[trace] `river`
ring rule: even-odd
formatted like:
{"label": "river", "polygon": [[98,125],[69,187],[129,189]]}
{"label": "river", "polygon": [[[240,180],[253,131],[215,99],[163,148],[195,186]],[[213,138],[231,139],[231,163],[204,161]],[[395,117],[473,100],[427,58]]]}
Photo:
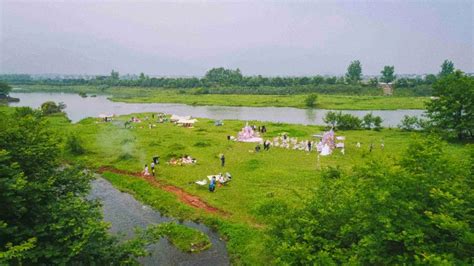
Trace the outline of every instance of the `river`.
{"label": "river", "polygon": [[[218,106],[193,106],[184,104],[162,103],[127,103],[110,101],[107,96],[101,95],[94,97],[83,98],[77,94],[57,93],[47,93],[39,92],[31,93],[13,92],[9,94],[16,98],[20,98],[20,102],[10,103],[10,106],[28,106],[34,108],[38,108],[42,103],[47,101],[64,102],[67,106],[65,111],[70,119],[74,122],[76,122],[87,117],[96,117],[100,114],[115,114],[119,115],[126,114],[146,112],[160,112],[185,116],[190,115],[197,117],[216,119],[254,120],[261,121],[278,122],[294,124],[319,125],[324,125],[323,118],[329,110],[319,109],[302,109],[287,107],[240,107]],[[404,115],[419,116],[423,114],[424,110],[408,110],[402,109],[398,110],[373,110],[369,111],[355,110],[339,110],[362,118],[366,114],[372,112],[374,115],[379,116],[383,119],[382,126],[387,127],[396,127],[400,122]]]}
{"label": "river", "polygon": [[[101,201],[103,210],[104,220],[111,223],[111,232],[125,234],[123,237],[128,238],[133,236],[135,226],[144,228],[148,225],[174,221],[173,219],[163,216],[158,212],[147,206],[139,202],[129,194],[121,192],[106,180],[99,177],[91,182],[92,188],[89,197],[91,199],[97,199]],[[218,234],[201,224],[197,224],[193,222],[185,221],[184,225],[197,229],[208,235],[212,245],[210,249],[195,254],[182,252],[175,247],[166,239],[162,239],[156,244],[152,245],[149,249],[151,256],[138,259],[144,265],[229,265],[229,260],[224,241],[219,238]]]}

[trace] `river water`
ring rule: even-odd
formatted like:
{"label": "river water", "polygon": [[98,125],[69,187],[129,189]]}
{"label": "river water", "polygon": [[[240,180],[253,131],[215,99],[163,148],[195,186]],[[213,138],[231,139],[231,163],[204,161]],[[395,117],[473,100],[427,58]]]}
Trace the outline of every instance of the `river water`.
{"label": "river water", "polygon": [[[89,197],[91,199],[97,199],[101,201],[105,221],[111,222],[111,232],[124,234],[123,238],[129,238],[133,236],[135,227],[139,227],[144,228],[149,225],[167,222],[176,221],[168,217],[163,216],[158,212],[134,199],[130,194],[121,192],[105,179],[99,177],[91,182],[92,188]],[[229,265],[229,260],[224,241],[220,240],[218,235],[207,227],[203,225],[187,221],[182,224],[199,230],[208,235],[212,245],[210,249],[195,254],[182,252],[175,247],[166,239],[162,239],[156,244],[152,245],[149,249],[151,256],[138,259],[143,265]]]}
{"label": "river water", "polygon": [[[302,109],[287,107],[240,107],[218,106],[194,106],[183,104],[161,103],[131,103],[113,102],[107,99],[107,96],[101,95],[94,97],[83,98],[77,94],[55,93],[29,93],[13,92],[9,94],[16,98],[20,98],[20,102],[14,103],[10,103],[10,106],[28,106],[34,108],[38,108],[43,102],[47,101],[64,102],[67,106],[65,111],[70,119],[75,122],[87,117],[96,117],[100,114],[116,114],[118,115],[145,112],[160,112],[185,116],[190,115],[203,118],[218,119],[255,120],[259,121],[280,122],[294,124],[319,125],[324,125],[323,118],[329,110],[317,109]],[[419,116],[423,114],[424,110],[373,110],[369,111],[353,110],[339,110],[345,113],[349,113],[362,118],[366,114],[371,112],[375,115],[380,116],[383,120],[382,126],[387,127],[396,127],[400,122],[404,115]]]}

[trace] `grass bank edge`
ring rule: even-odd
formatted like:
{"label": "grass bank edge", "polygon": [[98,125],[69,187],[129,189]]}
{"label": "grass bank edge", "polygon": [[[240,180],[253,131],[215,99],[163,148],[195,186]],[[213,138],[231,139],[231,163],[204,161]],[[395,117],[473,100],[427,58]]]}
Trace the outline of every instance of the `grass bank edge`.
{"label": "grass bank edge", "polygon": [[190,220],[198,223],[202,223],[214,230],[226,241],[226,246],[232,263],[238,265],[260,265],[264,261],[268,261],[269,255],[265,253],[262,239],[264,236],[260,230],[241,224],[229,222],[218,216],[205,213],[203,211],[194,209],[181,203],[176,197],[170,193],[151,186],[145,181],[134,177],[107,172],[105,172],[101,175],[115,186],[119,190],[133,195],[137,200],[150,206],[164,215],[178,219],[179,221]]}

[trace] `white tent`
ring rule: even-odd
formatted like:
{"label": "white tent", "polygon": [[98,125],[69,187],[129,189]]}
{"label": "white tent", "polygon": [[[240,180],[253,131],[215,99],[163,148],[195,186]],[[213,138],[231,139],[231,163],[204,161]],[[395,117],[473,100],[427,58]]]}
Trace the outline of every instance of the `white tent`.
{"label": "white tent", "polygon": [[180,116],[173,114],[170,119],[171,122],[175,122],[181,120],[190,120],[191,118],[191,116]]}

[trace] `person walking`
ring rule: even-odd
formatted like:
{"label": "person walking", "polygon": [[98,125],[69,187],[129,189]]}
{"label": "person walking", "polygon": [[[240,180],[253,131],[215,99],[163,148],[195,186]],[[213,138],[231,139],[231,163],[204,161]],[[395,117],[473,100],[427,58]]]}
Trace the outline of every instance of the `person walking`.
{"label": "person walking", "polygon": [[224,167],[225,165],[225,158],[224,154],[221,154],[220,158],[221,162],[221,166]]}
{"label": "person walking", "polygon": [[155,164],[153,161],[150,165],[153,177],[154,175],[155,177]]}

